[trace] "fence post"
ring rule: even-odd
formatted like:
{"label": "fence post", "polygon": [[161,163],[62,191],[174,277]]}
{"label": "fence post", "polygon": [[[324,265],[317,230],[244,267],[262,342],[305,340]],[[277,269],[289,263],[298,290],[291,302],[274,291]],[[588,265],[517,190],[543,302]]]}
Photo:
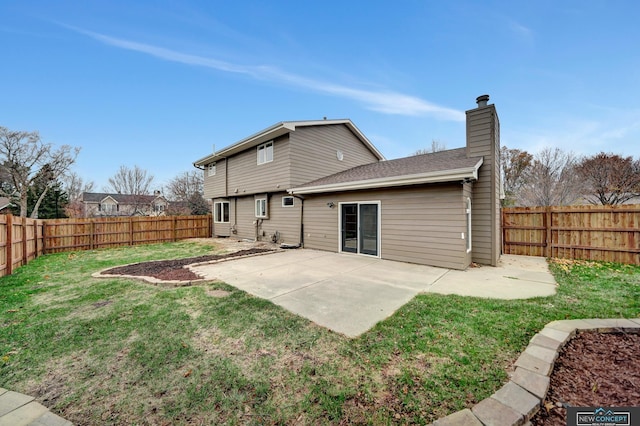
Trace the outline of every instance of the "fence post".
{"label": "fence post", "polygon": [[22,265],[26,265],[28,261],[27,244],[27,231],[28,219],[24,218],[22,220]]}
{"label": "fence post", "polygon": [[89,242],[90,250],[93,250],[95,246],[94,240],[95,238],[95,224],[94,219],[90,219],[89,226],[89,236],[90,240]]}
{"label": "fence post", "polygon": [[35,220],[33,224],[34,230],[34,259],[38,257],[38,220]]}
{"label": "fence post", "polygon": [[172,240],[173,242],[177,241],[177,216],[173,216],[172,219]]}
{"label": "fence post", "polygon": [[6,230],[6,263],[7,261],[6,270],[6,275],[11,275],[13,271],[13,217],[12,213],[7,215]]}
{"label": "fence post", "polygon": [[129,218],[129,234],[130,244],[132,247],[133,243],[134,234],[133,229],[133,218],[131,215]]}
{"label": "fence post", "polygon": [[552,249],[552,216],[551,207],[547,206],[545,210],[545,217],[544,221],[545,233],[545,257],[548,258],[552,257],[553,252]]}
{"label": "fence post", "polygon": [[42,253],[43,255],[46,254],[47,247],[46,244],[46,222],[44,221],[41,222],[42,226]]}

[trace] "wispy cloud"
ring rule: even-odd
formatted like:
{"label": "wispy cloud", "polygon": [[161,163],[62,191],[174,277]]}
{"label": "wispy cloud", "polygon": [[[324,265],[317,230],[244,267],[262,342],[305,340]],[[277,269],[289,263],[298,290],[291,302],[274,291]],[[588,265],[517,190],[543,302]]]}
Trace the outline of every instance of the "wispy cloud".
{"label": "wispy cloud", "polygon": [[517,36],[529,43],[532,43],[534,38],[534,34],[533,30],[527,27],[512,19],[508,19],[508,25],[510,30]]}
{"label": "wispy cloud", "polygon": [[415,116],[431,116],[437,119],[453,121],[465,121],[465,114],[461,111],[440,106],[417,97],[388,90],[370,90],[345,86],[289,73],[276,67],[265,65],[241,65],[202,56],[185,53],[165,48],[118,38],[73,27],[65,26],[68,28],[92,38],[107,45],[127,50],[134,51],[156,57],[163,60],[195,66],[199,66],[226,72],[246,75],[256,79],[273,81],[333,96],[349,99],[359,102],[369,109],[380,113]]}

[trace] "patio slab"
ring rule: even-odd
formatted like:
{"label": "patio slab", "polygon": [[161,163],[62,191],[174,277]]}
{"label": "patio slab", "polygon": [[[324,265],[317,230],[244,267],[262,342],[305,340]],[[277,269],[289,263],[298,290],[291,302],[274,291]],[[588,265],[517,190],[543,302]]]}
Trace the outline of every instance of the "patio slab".
{"label": "patio slab", "polygon": [[454,271],[442,268],[391,261],[368,256],[335,253],[305,249],[298,249],[222,262],[192,266],[192,270],[208,280],[220,280],[258,297],[267,299],[320,325],[350,337],[358,336],[389,316],[419,293],[424,292],[505,299],[511,299],[546,296],[554,294],[556,285],[542,258],[507,256],[500,267],[485,266],[470,268],[466,271]]}

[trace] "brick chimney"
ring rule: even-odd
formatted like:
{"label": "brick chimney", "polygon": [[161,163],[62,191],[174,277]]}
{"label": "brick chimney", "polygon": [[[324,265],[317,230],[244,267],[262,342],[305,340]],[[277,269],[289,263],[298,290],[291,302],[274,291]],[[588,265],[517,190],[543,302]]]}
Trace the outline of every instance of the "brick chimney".
{"label": "brick chimney", "polygon": [[482,95],[476,99],[477,107],[466,112],[466,148],[468,157],[483,157],[483,163],[479,170],[478,179],[473,185],[472,200],[472,230],[473,234],[472,261],[481,264],[497,266],[501,251],[500,196],[500,128],[499,121],[495,106],[488,103],[489,95]]}

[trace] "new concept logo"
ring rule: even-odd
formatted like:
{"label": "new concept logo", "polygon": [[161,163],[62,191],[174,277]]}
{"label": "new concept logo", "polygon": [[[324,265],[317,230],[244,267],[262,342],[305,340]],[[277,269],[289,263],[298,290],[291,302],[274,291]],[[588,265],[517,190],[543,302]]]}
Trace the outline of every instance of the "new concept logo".
{"label": "new concept logo", "polygon": [[640,425],[640,422],[632,422],[632,414],[635,419],[640,420],[640,407],[609,408],[601,407],[594,408],[582,407],[567,407],[567,426],[627,426]]}

